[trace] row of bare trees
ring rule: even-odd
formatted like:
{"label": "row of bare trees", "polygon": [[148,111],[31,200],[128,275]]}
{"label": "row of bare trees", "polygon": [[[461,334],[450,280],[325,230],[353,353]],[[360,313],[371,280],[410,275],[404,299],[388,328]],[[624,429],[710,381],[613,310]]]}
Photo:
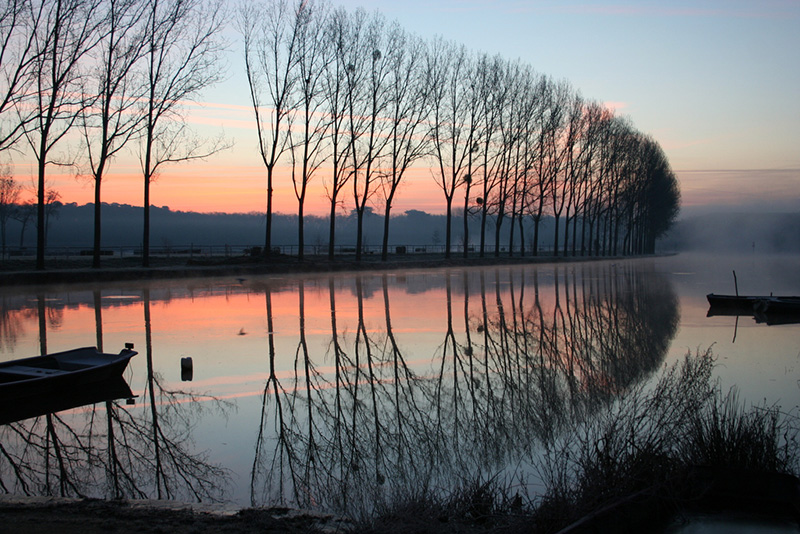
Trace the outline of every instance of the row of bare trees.
{"label": "row of bare trees", "polygon": [[452,242],[452,220],[455,203],[463,197],[464,235],[468,239],[467,218],[477,214],[481,220],[480,254],[486,254],[488,221],[495,222],[494,255],[500,254],[500,229],[507,220],[511,226],[509,250],[525,249],[524,221],[534,222],[532,251],[538,251],[538,226],[546,215],[555,218],[555,253],[612,254],[652,251],[656,238],[668,228],[677,214],[680,192],[660,145],[598,102],[586,100],[567,83],[541,75],[525,64],[469,51],[464,46],[438,38],[426,43],[378,14],[333,8],[323,0],[267,0],[241,9],[239,20],[252,104],[259,137],[259,149],[267,174],[267,200],[266,251],[271,249],[272,194],[278,162],[287,161],[298,202],[299,246],[302,255],[304,205],[310,181],[322,174],[330,208],[329,254],[333,256],[336,213],[349,186],[358,220],[356,254],[360,258],[364,212],[371,201],[384,209],[383,258],[387,257],[390,216],[396,194],[415,163],[426,161],[445,199],[447,219],[445,251],[449,254]]}
{"label": "row of bare trees", "polygon": [[[538,228],[545,216],[555,218],[555,251],[589,254],[647,252],[676,216],[679,198],[677,182],[659,145],[599,103],[585,100],[567,83],[541,75],[525,64],[471,52],[466,47],[437,38],[427,43],[377,14],[334,8],[324,0],[265,0],[242,4],[237,13],[260,155],[267,173],[266,252],[271,251],[273,196],[278,165],[288,165],[298,204],[298,243],[301,256],[304,248],[303,216],[310,183],[322,180],[330,203],[329,255],[333,255],[337,209],[346,201],[354,206],[357,217],[356,254],[360,260],[365,216],[376,204],[384,209],[383,258],[388,254],[390,215],[397,195],[413,170],[428,167],[444,196],[447,217],[445,251],[451,253],[454,206],[463,198],[464,240],[468,240],[467,218],[476,215],[481,219],[480,254],[487,253],[489,221],[495,223],[494,255],[500,255],[500,227],[510,224],[510,251],[526,248],[525,221],[534,226],[531,250],[538,251]],[[165,164],[206,157],[225,147],[224,139],[199,139],[183,121],[183,103],[220,79],[225,15],[220,0],[9,0],[3,4],[0,23],[0,153],[19,148],[36,160],[37,268],[44,268],[48,169],[54,165],[80,166],[95,191],[94,267],[100,264],[102,187],[110,163],[125,149],[138,154],[142,171],[144,213],[143,264],[149,265],[150,185]]]}
{"label": "row of bare trees", "polygon": [[149,186],[165,164],[206,157],[220,149],[223,141],[196,139],[182,119],[183,103],[220,78],[221,31],[223,27],[222,2],[198,0],[8,0],[2,4],[0,15],[0,152],[15,150],[29,152],[36,161],[37,245],[37,269],[44,269],[45,223],[48,188],[46,177],[50,166],[75,166],[94,186],[95,210],[94,265],[99,267],[101,235],[101,189],[111,161],[127,148],[139,155],[144,188],[143,264],[149,264]]}

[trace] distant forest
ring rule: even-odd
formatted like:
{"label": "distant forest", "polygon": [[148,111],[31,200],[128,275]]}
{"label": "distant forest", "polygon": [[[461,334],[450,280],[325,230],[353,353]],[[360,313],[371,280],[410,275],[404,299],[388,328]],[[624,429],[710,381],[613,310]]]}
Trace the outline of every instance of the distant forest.
{"label": "distant forest", "polygon": [[[264,213],[203,213],[174,211],[166,207],[151,206],[152,247],[157,248],[197,245],[222,246],[263,246],[265,222]],[[47,232],[48,247],[76,247],[92,249],[94,204],[79,205],[71,204],[57,204],[57,209],[52,213]],[[417,210],[410,210],[392,217],[392,230],[389,242],[392,248],[399,246],[444,246],[447,218],[443,215],[433,215]],[[141,247],[142,217],[143,207],[119,204],[103,204],[103,247]],[[273,219],[274,233],[272,245],[276,247],[297,246],[298,216],[291,214],[274,214]],[[304,219],[307,239],[306,250],[318,247],[327,253],[329,218],[305,214]],[[19,221],[12,219],[7,222],[6,241],[10,248],[15,249],[21,245],[33,250],[36,245],[36,236],[31,223],[24,232]],[[363,248],[380,249],[383,236],[383,216],[367,209]],[[356,214],[337,215],[337,247],[356,247]],[[546,250],[552,248],[553,229],[552,219],[540,223],[542,229],[540,248]],[[456,212],[457,220],[452,221],[457,238],[452,247],[461,247],[465,241],[463,237],[463,212]],[[470,234],[467,246],[475,246],[478,238],[480,221],[477,217],[471,217],[469,222]],[[500,233],[503,252],[509,236],[508,227]],[[493,232],[489,243],[494,247]]]}
{"label": "distant forest", "polygon": [[[671,231],[657,243],[657,252],[686,251],[783,252],[800,252],[800,213],[786,214],[747,214],[725,213],[697,216],[679,220]],[[172,211],[167,207],[151,207],[153,246],[157,248],[197,245],[212,246],[250,247],[263,245],[264,213],[234,214]],[[53,213],[47,233],[49,246],[92,249],[94,205],[63,204]],[[446,216],[412,210],[392,217],[391,247],[443,247],[446,228]],[[142,207],[107,203],[103,208],[104,225],[103,246],[111,248],[141,246]],[[297,246],[297,215],[275,214],[273,223],[275,227],[274,247]],[[329,222],[327,217],[305,215],[305,224],[308,238],[307,249],[317,248],[326,253]],[[24,232],[19,221],[11,219],[6,228],[6,243],[11,250],[16,249],[21,245],[31,250],[36,246],[36,236],[30,224]],[[469,220],[470,235],[466,241],[463,237],[463,212],[459,212],[453,223],[456,239],[453,247],[460,249],[464,244],[477,250],[481,222],[476,216]],[[370,210],[367,215],[364,247],[377,250],[382,242],[383,216]],[[338,216],[337,243],[343,247],[354,247],[356,239],[356,215],[352,213]],[[540,252],[552,252],[555,223],[552,217],[541,221]],[[501,233],[501,250],[506,254],[509,235],[507,224]],[[525,252],[532,253],[529,243]],[[514,252],[519,253],[519,243]]]}

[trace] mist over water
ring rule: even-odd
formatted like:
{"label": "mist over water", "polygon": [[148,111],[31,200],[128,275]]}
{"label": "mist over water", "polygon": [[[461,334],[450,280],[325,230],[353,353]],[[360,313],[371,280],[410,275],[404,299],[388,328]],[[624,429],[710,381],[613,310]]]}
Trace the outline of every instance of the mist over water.
{"label": "mist over water", "polygon": [[[800,339],[798,325],[767,326],[748,318],[707,317],[706,293],[733,293],[733,269],[742,294],[800,294],[800,256],[724,255],[684,255],[638,260],[353,274],[191,280],[2,290],[0,360],[97,344],[114,353],[130,340],[139,352],[124,375],[138,398],[135,405],[96,406],[1,426],[1,442],[15,454],[36,449],[15,472],[5,465],[0,468],[3,483],[17,493],[45,487],[58,495],[57,476],[42,480],[47,436],[56,436],[68,454],[64,472],[70,492],[100,493],[104,496],[230,500],[243,506],[281,503],[348,512],[379,499],[390,500],[427,486],[445,491],[477,476],[495,476],[537,491],[535,467],[542,446],[633,388],[654,378],[663,367],[691,352],[714,345],[720,381],[739,387],[747,402],[778,402],[790,409],[800,400]],[[181,382],[180,359],[193,358],[193,381]],[[126,443],[115,448],[115,470],[108,467],[110,443]]]}

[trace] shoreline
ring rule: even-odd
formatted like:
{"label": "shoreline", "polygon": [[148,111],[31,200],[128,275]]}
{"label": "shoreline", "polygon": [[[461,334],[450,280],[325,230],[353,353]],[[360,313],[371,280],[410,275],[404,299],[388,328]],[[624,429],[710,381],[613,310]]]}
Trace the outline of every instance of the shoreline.
{"label": "shoreline", "polygon": [[57,266],[38,270],[29,267],[21,268],[20,262],[12,264],[6,262],[0,265],[0,287],[15,286],[69,284],[96,282],[114,282],[138,280],[177,279],[245,275],[300,274],[387,271],[399,269],[425,269],[568,263],[618,261],[666,256],[671,254],[658,254],[627,256],[519,256],[455,257],[445,258],[443,254],[431,254],[424,258],[392,255],[387,261],[381,261],[379,257],[369,256],[357,262],[354,257],[341,257],[330,261],[327,256],[307,256],[303,261],[293,256],[277,256],[269,259],[246,257],[215,259],[154,258],[149,268],[135,265],[125,259],[106,260],[101,268],[92,268],[89,260],[70,260],[58,262]]}

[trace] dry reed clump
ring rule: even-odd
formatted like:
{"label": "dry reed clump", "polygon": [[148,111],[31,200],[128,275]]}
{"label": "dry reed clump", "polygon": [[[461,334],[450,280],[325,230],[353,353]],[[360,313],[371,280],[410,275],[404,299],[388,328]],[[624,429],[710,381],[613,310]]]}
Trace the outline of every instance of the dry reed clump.
{"label": "dry reed clump", "polygon": [[744,469],[797,475],[800,471],[798,414],[782,412],[778,406],[745,407],[734,390],[724,395],[712,377],[714,358],[710,349],[693,355],[688,353],[682,362],[666,369],[654,385],[638,387],[624,395],[606,409],[550,443],[544,444],[545,451],[539,463],[539,472],[547,490],[535,498],[512,496],[512,489],[493,481],[467,484],[448,498],[425,495],[411,502],[399,504],[379,517],[364,530],[374,532],[484,532],[497,531],[554,532],[601,516],[611,510],[623,507],[630,520],[651,522],[662,513],[670,514],[695,491],[692,472],[698,466],[723,467],[727,470]]}
{"label": "dry reed clump", "polygon": [[682,453],[691,464],[725,468],[733,466],[740,469],[760,470],[781,473],[798,474],[798,445],[797,418],[783,413],[778,406],[754,406],[748,411],[740,400],[736,390],[732,390],[724,396],[718,391],[713,401],[706,406],[701,417],[693,418]]}

